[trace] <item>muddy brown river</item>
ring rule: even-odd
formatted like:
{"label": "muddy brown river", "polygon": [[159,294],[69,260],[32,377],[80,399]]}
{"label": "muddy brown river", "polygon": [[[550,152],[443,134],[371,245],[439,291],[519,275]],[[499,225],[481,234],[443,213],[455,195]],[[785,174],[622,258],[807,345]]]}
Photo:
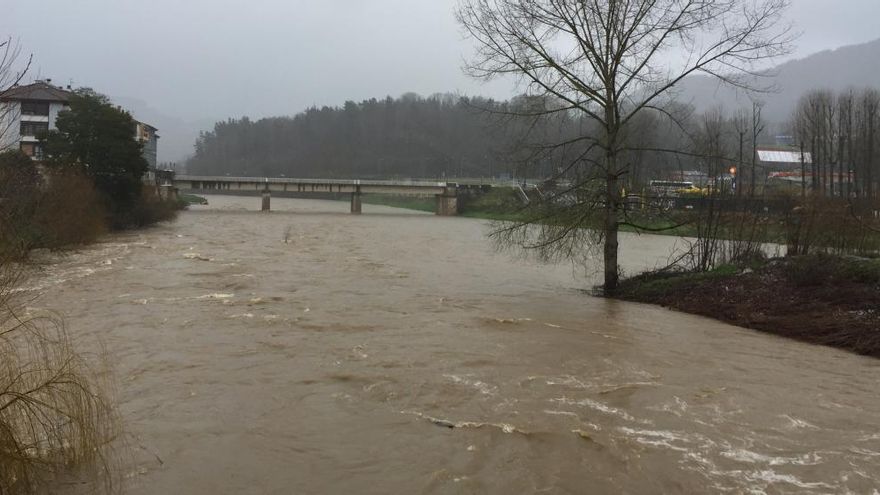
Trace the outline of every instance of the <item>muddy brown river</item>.
{"label": "muddy brown river", "polygon": [[[880,493],[880,361],[786,340],[654,307],[599,299],[585,294],[596,274],[566,265],[550,266],[492,251],[485,222],[365,205],[363,216],[348,215],[348,203],[273,198],[273,213],[258,213],[259,198],[209,197],[211,205],[183,213],[176,223],[141,232],[119,235],[46,265],[29,283],[41,306],[61,312],[78,341],[103,343],[111,357],[121,410],[134,458],[125,474],[129,494],[467,494]],[[630,273],[667,259],[673,238],[626,236],[622,241],[622,264]]]}

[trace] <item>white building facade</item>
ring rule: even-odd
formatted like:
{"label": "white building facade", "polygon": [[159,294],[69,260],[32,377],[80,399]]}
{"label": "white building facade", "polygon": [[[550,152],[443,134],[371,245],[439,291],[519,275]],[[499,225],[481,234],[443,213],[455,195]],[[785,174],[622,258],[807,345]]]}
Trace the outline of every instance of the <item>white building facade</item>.
{"label": "white building facade", "polygon": [[[51,79],[27,85],[13,87],[0,94],[0,152],[20,150],[35,160],[40,160],[44,157],[40,138],[51,130],[57,130],[56,124],[59,113],[69,108],[69,102],[74,95],[71,91],[51,85]],[[143,144],[143,155],[153,170],[157,167],[158,131],[154,126],[135,120],[134,139]]]}
{"label": "white building facade", "polygon": [[59,113],[68,108],[71,92],[51,85],[51,79],[22,86],[15,86],[0,94],[0,152],[19,150],[36,160],[41,159],[43,154],[39,140],[42,135],[56,128],[56,121]]}
{"label": "white building facade", "polygon": [[158,129],[151,125],[140,121],[135,121],[136,126],[135,135],[135,139],[143,144],[143,156],[148,163],[151,170],[157,169],[158,134]]}

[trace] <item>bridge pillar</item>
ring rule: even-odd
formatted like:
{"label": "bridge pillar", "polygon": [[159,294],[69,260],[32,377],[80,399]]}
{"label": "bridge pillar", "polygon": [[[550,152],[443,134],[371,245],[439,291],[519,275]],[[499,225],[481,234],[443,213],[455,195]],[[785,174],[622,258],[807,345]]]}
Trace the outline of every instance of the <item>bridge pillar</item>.
{"label": "bridge pillar", "polygon": [[358,191],[352,193],[351,198],[351,210],[350,210],[352,214],[362,214],[362,206],[361,193],[358,187]]}
{"label": "bridge pillar", "polygon": [[457,185],[450,185],[444,189],[443,193],[436,196],[436,206],[435,213],[440,216],[455,216],[458,214],[457,207]]}
{"label": "bridge pillar", "polygon": [[271,194],[270,191],[266,190],[262,192],[262,211],[266,212],[270,211],[271,198]]}

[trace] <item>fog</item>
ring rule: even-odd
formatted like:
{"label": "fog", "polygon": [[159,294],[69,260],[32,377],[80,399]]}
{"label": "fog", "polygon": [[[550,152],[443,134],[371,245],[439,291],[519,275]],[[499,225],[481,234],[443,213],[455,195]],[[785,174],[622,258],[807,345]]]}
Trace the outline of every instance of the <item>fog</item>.
{"label": "fog", "polygon": [[[507,98],[516,91],[511,82],[482,83],[468,79],[459,68],[470,51],[471,42],[465,39],[453,17],[454,0],[339,0],[325,1],[287,0],[257,0],[249,2],[234,0],[155,0],[150,2],[123,0],[55,0],[24,2],[5,0],[0,17],[0,34],[18,39],[25,54],[33,54],[34,62],[29,79],[50,77],[57,83],[92,87],[111,96],[144,119],[151,120],[164,131],[160,160],[175,160],[185,154],[197,127],[208,128],[214,120],[246,115],[252,118],[292,114],[312,105],[338,105],[345,101],[400,94],[411,91],[426,95],[438,92],[457,92]],[[794,0],[790,13],[795,28],[803,33],[794,59],[821,50],[870,40],[877,37],[876,19],[880,16],[880,2],[873,0]]]}

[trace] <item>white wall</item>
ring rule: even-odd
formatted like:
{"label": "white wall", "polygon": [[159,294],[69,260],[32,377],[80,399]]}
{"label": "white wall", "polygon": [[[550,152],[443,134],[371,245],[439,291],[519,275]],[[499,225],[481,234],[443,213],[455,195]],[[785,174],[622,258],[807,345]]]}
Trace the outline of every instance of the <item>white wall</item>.
{"label": "white wall", "polygon": [[20,102],[8,102],[6,103],[0,103],[0,152],[19,149],[20,131]]}
{"label": "white wall", "polygon": [[68,106],[64,104],[60,103],[50,103],[49,114],[49,130],[56,130],[56,122],[58,113],[68,108]]}

